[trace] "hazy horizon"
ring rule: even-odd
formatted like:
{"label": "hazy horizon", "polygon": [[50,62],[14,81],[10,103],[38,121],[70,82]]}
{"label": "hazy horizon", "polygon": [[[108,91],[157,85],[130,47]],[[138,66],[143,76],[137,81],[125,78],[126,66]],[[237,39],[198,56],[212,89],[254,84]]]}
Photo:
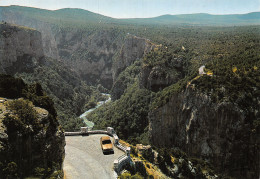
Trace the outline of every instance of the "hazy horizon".
{"label": "hazy horizon", "polygon": [[255,11],[243,13],[226,14],[216,14],[200,12],[194,13],[175,14],[163,14],[155,16],[147,17],[127,17],[129,18],[125,17],[113,17],[103,14],[91,11],[86,9],[80,8],[66,7],[68,8],[53,9],[55,10],[43,8],[37,7],[26,6],[16,5],[8,5],[4,6],[0,5],[0,7],[18,6],[23,7],[34,8],[39,9],[52,11],[56,11],[64,9],[78,9],[87,11],[101,15],[112,18],[117,19],[133,19],[137,18],[135,19],[141,18],[139,19],[144,18],[153,18],[166,15],[173,15],[171,16],[178,15],[182,15],[197,14],[201,14],[218,15],[240,15],[247,14],[251,13],[260,12],[260,11]]}
{"label": "hazy horizon", "polygon": [[[231,0],[227,2],[223,0],[183,0],[182,1],[176,0],[163,0],[159,1],[153,0],[123,0],[119,1],[115,0],[89,0],[85,1],[77,0],[73,1],[63,0],[56,0],[58,1],[48,0],[43,1],[35,0],[6,0],[4,1],[0,1],[0,6],[8,6],[13,5],[29,7],[44,9],[49,10],[57,10],[66,8],[70,8],[81,9],[89,11],[113,18],[144,18],[155,17],[163,15],[170,15],[191,14],[204,13],[214,15],[244,14],[260,11],[260,0],[248,0],[246,5],[243,0]],[[196,6],[192,5],[196,3]]]}

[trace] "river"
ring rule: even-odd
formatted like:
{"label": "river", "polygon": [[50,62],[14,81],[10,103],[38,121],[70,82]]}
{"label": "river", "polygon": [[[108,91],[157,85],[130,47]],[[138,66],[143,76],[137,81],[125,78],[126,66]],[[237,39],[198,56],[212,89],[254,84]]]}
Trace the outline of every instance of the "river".
{"label": "river", "polygon": [[94,123],[93,122],[88,120],[86,116],[91,112],[97,109],[104,104],[110,101],[111,101],[111,95],[106,93],[102,93],[100,94],[104,95],[108,97],[108,99],[104,101],[99,101],[96,106],[95,108],[92,108],[86,111],[82,114],[81,113],[80,118],[84,120],[84,123],[88,126],[86,127],[92,128],[94,127]]}

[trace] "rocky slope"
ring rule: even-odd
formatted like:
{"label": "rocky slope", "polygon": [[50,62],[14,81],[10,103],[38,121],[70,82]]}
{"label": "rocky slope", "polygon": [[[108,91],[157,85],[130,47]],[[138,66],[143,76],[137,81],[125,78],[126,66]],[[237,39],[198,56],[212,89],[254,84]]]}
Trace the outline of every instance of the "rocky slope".
{"label": "rocky slope", "polygon": [[82,79],[86,81],[89,84],[101,84],[107,88],[112,88],[112,59],[114,55],[119,48],[121,42],[122,44],[121,34],[115,30],[103,29],[105,30],[99,29],[96,31],[90,28],[68,28],[61,25],[56,25],[56,23],[50,23],[43,20],[42,21],[38,21],[31,17],[19,12],[7,8],[2,10],[1,16],[5,21],[16,24],[26,26],[37,29],[42,35],[42,41],[44,54],[49,57],[62,60],[66,63],[80,75]]}
{"label": "rocky slope", "polygon": [[62,30],[56,34],[55,39],[58,48],[59,58],[63,60],[73,68],[81,77],[84,80],[89,84],[93,85],[97,84],[101,84],[105,87],[109,89],[111,88],[113,82],[112,75],[112,67],[113,57],[120,45],[121,41],[118,41],[117,37],[121,35],[115,31],[103,30],[93,31],[73,29],[71,30]]}
{"label": "rocky slope", "polygon": [[0,50],[0,73],[14,74],[15,72],[30,71],[34,68],[39,60],[44,56],[41,38],[41,34],[37,31],[33,29],[26,27],[20,27],[6,23],[2,23],[0,26],[0,45],[1,43]]}
{"label": "rocky slope", "polygon": [[[23,78],[28,83],[40,83],[49,96],[50,95],[55,103],[55,107],[57,110],[63,126],[69,130],[73,130],[72,128],[77,128],[85,124],[76,119],[76,115],[80,115],[84,110],[85,105],[90,100],[90,96],[93,95],[93,101],[98,101],[99,92],[93,88],[86,85],[86,83],[81,80],[79,75],[68,65],[65,65],[62,61],[46,57],[43,50],[41,33],[37,30],[26,27],[14,25],[7,23],[2,23],[0,26],[0,43],[2,44],[0,47],[0,73],[7,74]],[[71,124],[72,120],[74,124]]]}
{"label": "rocky slope", "polygon": [[225,102],[219,103],[213,103],[209,97],[189,88],[183,92],[174,94],[165,105],[153,110],[149,113],[149,131],[151,143],[158,147],[178,147],[183,150],[189,155],[203,158],[211,161],[221,173],[228,173],[228,175],[235,176],[239,178],[257,178],[258,172],[257,166],[259,166],[259,155],[257,147],[254,143],[257,139],[257,134],[252,131],[252,124],[243,111],[232,103]]}
{"label": "rocky slope", "polygon": [[58,57],[57,44],[56,46],[54,35],[52,32],[53,26],[49,23],[42,21],[38,21],[35,19],[31,17],[29,18],[19,10],[19,8],[15,10],[16,9],[8,8],[1,8],[1,11],[0,16],[1,20],[14,24],[16,24],[33,28],[38,30],[41,29],[40,33],[41,32],[45,32],[46,33],[42,33],[42,39],[43,39],[42,43],[44,54],[50,57],[57,59]]}
{"label": "rocky slope", "polygon": [[56,112],[53,106],[53,102],[45,95],[40,86],[36,85],[28,86],[20,79],[16,79],[7,75],[1,75],[0,78],[0,129],[0,178],[23,178],[31,176],[35,176],[43,178],[49,177],[62,178],[63,176],[62,166],[65,153],[64,149],[65,143],[65,138],[64,133],[57,120]]}
{"label": "rocky slope", "polygon": [[[148,40],[143,38],[140,38],[130,34],[126,35],[126,32],[118,27],[114,28],[109,27],[90,24],[89,26],[85,24],[76,24],[78,21],[68,20],[63,18],[62,14],[64,10],[52,12],[46,10],[34,9],[12,6],[14,7],[1,8],[0,19],[11,23],[30,27],[38,30],[42,35],[42,45],[45,56],[61,60],[67,64],[86,82],[91,85],[100,84],[110,90],[120,72],[133,63],[137,59],[141,58],[152,49],[156,46]],[[54,21],[51,21],[48,17],[51,12],[51,16],[55,16]],[[80,13],[80,10],[76,10],[75,14]],[[34,13],[35,17],[27,14]],[[40,11],[43,16],[38,16]],[[56,17],[61,17],[59,22]],[[75,27],[70,25],[75,24]]]}
{"label": "rocky slope", "polygon": [[113,64],[113,79],[115,80],[119,74],[121,72],[127,67],[131,65],[135,61],[139,59],[143,58],[144,55],[148,53],[156,47],[158,48],[158,45],[154,44],[147,39],[143,38],[137,37],[134,35],[128,34],[126,38],[116,59]]}
{"label": "rocky slope", "polygon": [[185,76],[185,71],[188,71],[186,70],[192,67],[188,66],[187,59],[183,56],[174,54],[171,50],[169,50],[167,46],[163,46],[161,45],[151,52],[144,57],[142,68],[140,74],[140,81],[142,86],[154,92],[156,92],[160,91],[166,87],[177,82]]}
{"label": "rocky slope", "polygon": [[143,63],[143,58],[149,53],[155,49],[161,48],[160,47],[160,46],[153,43],[149,40],[144,38],[137,37],[133,35],[127,34],[127,35],[123,44],[120,51],[116,54],[113,63],[112,71],[113,73],[113,85],[111,91],[111,96],[113,100],[119,99],[121,95],[122,95],[129,85],[134,83],[135,80],[141,72],[142,71],[146,71],[141,69],[141,67]]}

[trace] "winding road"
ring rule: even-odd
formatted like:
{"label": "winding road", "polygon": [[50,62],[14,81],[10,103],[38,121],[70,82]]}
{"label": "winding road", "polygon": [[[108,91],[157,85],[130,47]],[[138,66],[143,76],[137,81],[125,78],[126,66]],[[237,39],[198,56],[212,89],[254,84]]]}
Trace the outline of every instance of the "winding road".
{"label": "winding road", "polygon": [[66,136],[65,140],[66,140],[65,154],[64,167],[65,175],[66,179],[101,179],[99,178],[106,179],[115,178],[115,174],[113,168],[113,161],[125,153],[114,147],[114,154],[106,155],[103,154],[100,144],[100,137],[105,135],[90,135],[88,136]]}

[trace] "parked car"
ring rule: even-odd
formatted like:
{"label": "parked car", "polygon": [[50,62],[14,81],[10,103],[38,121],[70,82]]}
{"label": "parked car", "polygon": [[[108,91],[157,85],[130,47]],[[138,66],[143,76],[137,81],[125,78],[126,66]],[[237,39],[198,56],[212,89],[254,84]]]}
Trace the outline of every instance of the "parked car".
{"label": "parked car", "polygon": [[113,146],[112,142],[111,141],[109,136],[104,136],[100,138],[100,142],[103,153],[114,153]]}

